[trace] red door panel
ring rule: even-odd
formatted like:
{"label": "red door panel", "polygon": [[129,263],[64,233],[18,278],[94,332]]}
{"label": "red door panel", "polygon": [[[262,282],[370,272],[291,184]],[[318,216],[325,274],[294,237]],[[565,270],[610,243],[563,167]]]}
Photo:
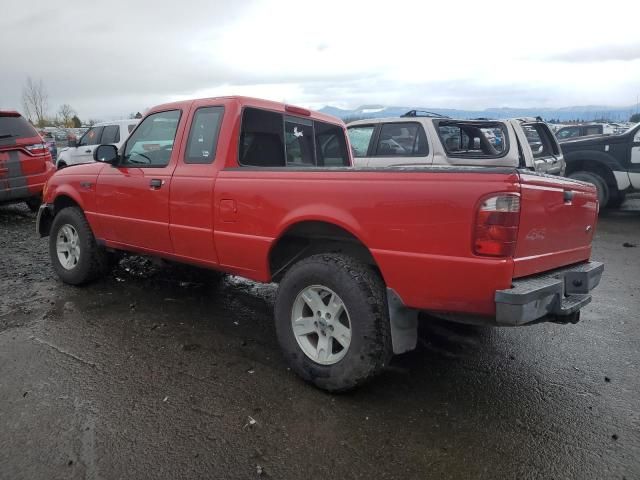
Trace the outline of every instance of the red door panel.
{"label": "red door panel", "polygon": [[96,210],[103,228],[104,239],[110,241],[160,252],[173,252],[169,231],[169,196],[172,171],[174,167],[170,166],[161,168],[104,168],[99,175],[96,190]]}

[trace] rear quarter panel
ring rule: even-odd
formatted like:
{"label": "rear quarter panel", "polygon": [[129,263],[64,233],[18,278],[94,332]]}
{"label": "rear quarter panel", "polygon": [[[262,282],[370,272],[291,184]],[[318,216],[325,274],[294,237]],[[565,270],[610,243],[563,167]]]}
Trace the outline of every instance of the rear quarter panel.
{"label": "rear quarter panel", "polygon": [[324,221],[340,226],[358,238],[368,247],[376,261],[388,286],[396,291],[407,305],[421,309],[489,314],[495,311],[493,295],[497,288],[510,288],[513,265],[511,259],[489,259],[474,256],[471,252],[472,228],[476,207],[480,198],[492,192],[518,191],[518,175],[512,170],[472,169],[463,173],[454,169],[423,169],[419,172],[398,170],[366,171],[355,169],[303,171],[233,168],[220,171],[216,182],[215,195],[216,208],[215,241],[221,265],[228,269],[261,281],[270,281],[268,261],[270,250],[276,240],[292,225],[307,220]]}

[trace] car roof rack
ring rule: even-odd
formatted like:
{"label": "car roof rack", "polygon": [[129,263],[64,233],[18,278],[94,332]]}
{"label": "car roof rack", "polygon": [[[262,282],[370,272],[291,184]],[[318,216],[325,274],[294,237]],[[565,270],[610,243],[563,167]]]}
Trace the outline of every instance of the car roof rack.
{"label": "car roof rack", "polygon": [[420,117],[441,118],[451,118],[445,115],[427,111],[423,110],[411,110],[406,113],[400,116],[403,117]]}

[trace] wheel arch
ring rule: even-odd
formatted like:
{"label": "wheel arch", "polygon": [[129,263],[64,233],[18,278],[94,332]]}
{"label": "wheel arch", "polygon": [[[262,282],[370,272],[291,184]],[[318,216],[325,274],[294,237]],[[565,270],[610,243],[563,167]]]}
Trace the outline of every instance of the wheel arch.
{"label": "wheel arch", "polygon": [[319,253],[342,253],[353,257],[363,263],[373,266],[379,274],[383,277],[378,265],[371,252],[364,242],[349,228],[336,222],[319,219],[306,219],[290,223],[272,244],[268,257],[269,272],[272,280],[278,282],[286,272],[295,262]]}
{"label": "wheel arch", "polygon": [[616,168],[610,159],[605,154],[593,156],[595,152],[576,152],[570,156],[569,160],[565,154],[566,169],[565,176],[568,176],[572,173],[579,171],[586,171],[594,173],[598,175],[605,181],[609,188],[617,190],[618,186],[615,176],[613,172]]}
{"label": "wheel arch", "polygon": [[67,193],[60,193],[55,198],[53,202],[48,204],[38,217],[37,232],[43,237],[50,235],[51,226],[56,215],[63,209],[69,207],[76,207],[83,209],[79,201],[71,195]]}

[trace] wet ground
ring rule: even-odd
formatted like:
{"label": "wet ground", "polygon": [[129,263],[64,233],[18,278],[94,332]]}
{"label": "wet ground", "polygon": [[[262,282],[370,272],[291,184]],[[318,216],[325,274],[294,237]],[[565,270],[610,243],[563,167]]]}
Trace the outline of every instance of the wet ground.
{"label": "wet ground", "polygon": [[601,215],[593,257],[607,263],[604,279],[578,325],[543,324],[519,329],[480,329],[427,322],[417,351],[395,358],[389,370],[371,384],[351,394],[329,395],[303,383],[288,369],[280,356],[272,323],[273,287],[254,284],[232,277],[212,286],[191,272],[158,267],[139,257],[127,258],[112,275],[87,288],[63,286],[50,271],[46,241],[35,238],[34,216],[21,207],[0,207],[0,479],[266,478],[283,479],[327,478],[471,478],[640,479],[640,209]]}

